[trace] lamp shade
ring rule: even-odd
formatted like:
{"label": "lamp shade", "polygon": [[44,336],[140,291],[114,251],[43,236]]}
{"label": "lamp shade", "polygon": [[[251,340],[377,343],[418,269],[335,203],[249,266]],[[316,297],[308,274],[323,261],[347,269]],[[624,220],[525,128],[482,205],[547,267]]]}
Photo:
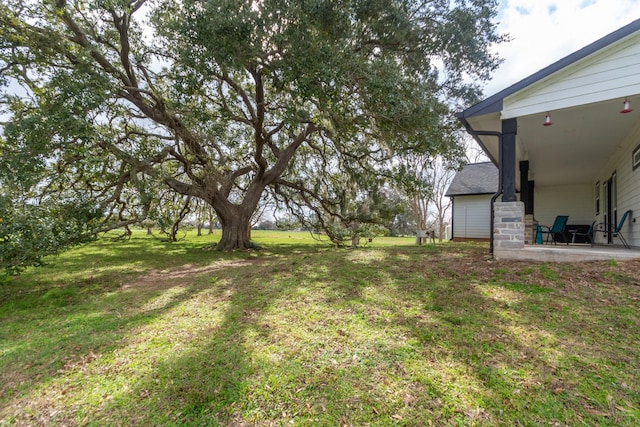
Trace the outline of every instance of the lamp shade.
{"label": "lamp shade", "polygon": [[627,97],[624,102],[623,105],[623,109],[619,112],[623,114],[629,113],[633,111],[634,110],[630,108],[630,102]]}

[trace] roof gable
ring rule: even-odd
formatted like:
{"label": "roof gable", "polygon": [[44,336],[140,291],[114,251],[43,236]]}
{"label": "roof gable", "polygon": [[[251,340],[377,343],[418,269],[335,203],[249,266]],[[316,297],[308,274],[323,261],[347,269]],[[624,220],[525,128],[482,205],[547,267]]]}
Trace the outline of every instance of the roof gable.
{"label": "roof gable", "polygon": [[616,43],[568,66],[545,78],[503,99],[502,119],[518,117],[535,114],[615,99],[620,99],[620,103],[626,97],[640,93],[640,30]]}
{"label": "roof gable", "polygon": [[578,62],[640,31],[640,18],[589,45],[569,55],[499,92],[474,105],[463,111],[456,114],[458,118],[463,119],[502,111],[505,98],[515,94],[525,89]]}

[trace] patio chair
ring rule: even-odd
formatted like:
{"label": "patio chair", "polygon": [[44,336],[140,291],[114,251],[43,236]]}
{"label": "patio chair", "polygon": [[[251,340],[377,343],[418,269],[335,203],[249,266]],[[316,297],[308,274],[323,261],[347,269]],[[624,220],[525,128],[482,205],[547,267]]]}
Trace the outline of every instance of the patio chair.
{"label": "patio chair", "polygon": [[569,240],[566,233],[565,229],[568,221],[568,216],[564,215],[560,215],[555,218],[553,225],[551,227],[543,225],[540,225],[540,232],[542,235],[546,235],[545,243],[549,243],[550,238],[555,245],[559,240],[563,243],[569,244]]}
{"label": "patio chair", "polygon": [[612,237],[618,237],[625,247],[625,248],[629,249],[630,247],[621,232],[622,229],[627,218],[632,214],[632,210],[627,210],[622,216],[616,227],[611,226],[615,224],[609,224],[609,229],[606,228],[605,224],[601,223],[592,231],[597,232],[601,232],[605,234],[611,233]]}
{"label": "patio chair", "polygon": [[574,229],[567,229],[568,233],[572,234],[571,243],[574,245],[576,241],[576,237],[580,236],[584,236],[588,243],[592,246],[594,241],[593,237],[595,226],[596,228],[597,221],[594,221],[589,227],[586,231],[581,231],[578,228]]}

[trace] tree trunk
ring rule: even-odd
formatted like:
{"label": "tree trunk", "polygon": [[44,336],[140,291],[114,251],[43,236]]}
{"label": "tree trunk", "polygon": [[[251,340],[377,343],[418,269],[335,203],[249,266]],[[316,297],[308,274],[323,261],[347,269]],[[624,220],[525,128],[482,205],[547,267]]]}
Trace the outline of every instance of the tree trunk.
{"label": "tree trunk", "polygon": [[250,238],[250,227],[251,213],[244,212],[243,206],[238,206],[226,213],[217,211],[218,218],[221,224],[222,230],[222,236],[216,247],[217,250],[225,251],[240,250],[245,250],[253,248]]}
{"label": "tree trunk", "polygon": [[208,234],[213,234],[214,230],[214,213],[213,208],[209,208],[209,221]]}
{"label": "tree trunk", "polygon": [[198,222],[197,225],[197,236],[202,236],[202,229],[204,225],[202,222]]}

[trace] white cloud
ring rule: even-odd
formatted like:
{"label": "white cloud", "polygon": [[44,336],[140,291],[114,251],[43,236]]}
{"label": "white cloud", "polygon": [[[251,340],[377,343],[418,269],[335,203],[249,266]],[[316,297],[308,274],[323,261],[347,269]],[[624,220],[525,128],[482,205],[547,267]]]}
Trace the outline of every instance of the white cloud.
{"label": "white cloud", "polygon": [[498,70],[493,73],[493,80],[485,87],[485,95],[491,95],[522,79],[631,22],[640,18],[640,0],[501,0],[498,31],[511,35],[512,41],[498,46],[494,49],[505,61]]}

